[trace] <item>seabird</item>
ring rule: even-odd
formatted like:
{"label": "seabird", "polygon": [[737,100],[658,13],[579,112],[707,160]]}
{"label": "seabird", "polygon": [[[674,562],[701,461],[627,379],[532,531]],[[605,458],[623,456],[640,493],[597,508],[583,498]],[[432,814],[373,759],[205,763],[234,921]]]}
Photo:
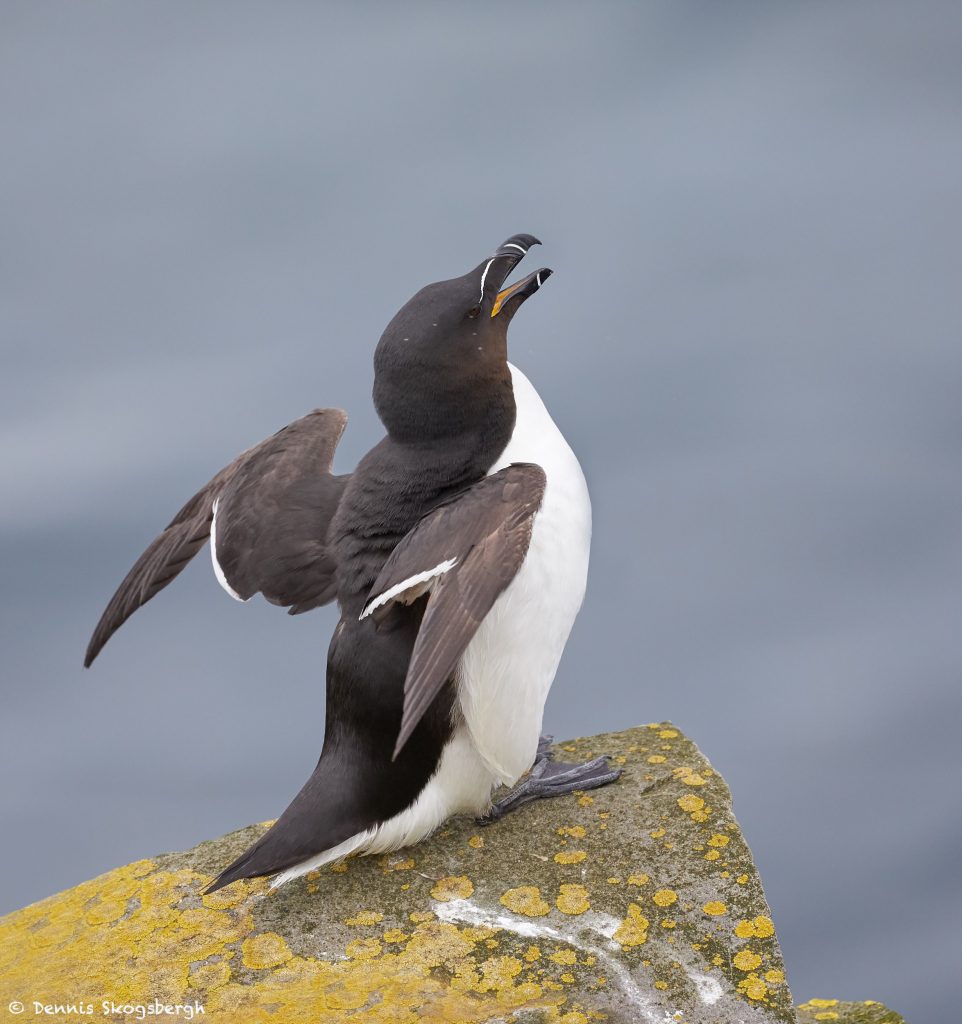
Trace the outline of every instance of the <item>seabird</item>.
{"label": "seabird", "polygon": [[[422,288],[390,321],[375,350],[373,402],[387,433],[348,476],[332,474],[332,460],[348,417],[338,409],[317,409],[240,455],[189,500],[134,565],[108,604],[90,640],[84,663],[88,667],[120,624],[175,578],[209,538],[216,578],[233,597],[244,602],[257,593],[295,615],[336,599],[341,613],[328,652],[325,733],[322,752],[312,775],[273,826],[208,885],[209,893],[238,879],[274,874],[275,886],[350,854],[387,852],[422,840],[454,813],[485,814],[488,821],[531,799],[604,785],[619,776],[603,756],[581,765],[554,762],[541,731],[544,703],[585,591],[591,528],[590,500],[581,467],[529,380],[507,360],[507,327],[518,309],[552,274],[544,267],[509,285],[506,279],[538,239],[517,233],[469,273]],[[505,798],[492,805],[495,788],[514,785],[529,773]]]}

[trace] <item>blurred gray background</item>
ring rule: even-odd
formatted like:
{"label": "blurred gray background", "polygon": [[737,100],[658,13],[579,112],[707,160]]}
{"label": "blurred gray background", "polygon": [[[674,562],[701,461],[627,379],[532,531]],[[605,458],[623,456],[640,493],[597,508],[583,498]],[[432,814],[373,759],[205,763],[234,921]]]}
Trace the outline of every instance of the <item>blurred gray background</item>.
{"label": "blurred gray background", "polygon": [[291,619],[259,599],[239,607],[216,586],[206,553],[113,639],[89,674],[79,667],[91,627],[128,566],[182,502],[235,454],[316,405],[342,405],[352,416],[336,465],[347,470],[381,435],[370,401],[372,349],[391,314],[423,283],[464,272],[513,231],[536,232],[556,276],[512,326],[512,358],[533,380],[584,464],[594,500],[595,534],[589,594],[547,707],[546,727],[564,737],[669,717],[688,732],[726,776],[768,891],[795,995],[886,1000],[914,1021],[945,1020],[957,1001],[962,893],[959,759],[962,553],[962,354],[959,292],[962,219],[962,17],[957,3],[836,2],[519,4],[47,3],[7,0],[0,11],[0,479],[3,912],[121,864],[278,814],[315,764],[323,729],[323,669],[333,612]]}

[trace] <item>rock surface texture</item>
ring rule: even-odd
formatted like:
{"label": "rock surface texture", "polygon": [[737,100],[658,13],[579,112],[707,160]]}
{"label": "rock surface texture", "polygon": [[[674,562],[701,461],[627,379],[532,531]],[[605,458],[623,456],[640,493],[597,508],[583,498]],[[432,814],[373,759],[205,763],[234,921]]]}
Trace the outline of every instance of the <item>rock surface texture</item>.
{"label": "rock surface texture", "polygon": [[814,1024],[821,1021],[834,1021],[838,1024],[905,1024],[904,1018],[877,1001],[868,1000],[861,1002],[845,1002],[835,999],[827,999],[813,998],[799,1007],[799,1024]]}
{"label": "rock surface texture", "polygon": [[[140,1008],[154,1003],[204,1007],[203,1021],[397,1024],[516,1021],[520,1024],[587,1024],[592,1021],[723,1024],[797,1021],[762,885],[732,812],[729,789],[693,744],[668,722],[564,743],[555,748],[558,759],[573,761],[608,753],[625,772],[618,783],[596,791],[529,804],[488,828],[457,818],[423,844],[388,856],[347,860],[270,893],[267,880],[236,883],[208,897],[199,893],[208,880],[266,827],[252,826],[192,849],[132,863],[0,919],[1,1007],[15,999],[27,1005],[19,1020],[61,1018],[30,1013],[33,1003],[91,1003],[97,1020],[140,1020]],[[800,1011],[802,1021],[827,1020],[895,1024],[902,1019],[879,1004],[813,1000]],[[118,1008],[104,1015],[103,999]]]}

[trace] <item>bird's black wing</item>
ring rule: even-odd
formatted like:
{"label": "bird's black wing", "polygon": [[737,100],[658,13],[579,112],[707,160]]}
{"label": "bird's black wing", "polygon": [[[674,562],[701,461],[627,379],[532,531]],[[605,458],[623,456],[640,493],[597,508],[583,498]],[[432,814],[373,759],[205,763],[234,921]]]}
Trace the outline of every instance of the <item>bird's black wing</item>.
{"label": "bird's black wing", "polygon": [[259,591],[272,603],[290,607],[291,615],[329,602],[335,594],[334,565],[325,543],[328,527],[348,478],[330,474],[334,452],[347,422],[347,415],[339,409],[318,409],[286,426],[271,437],[240,455],[192,497],[135,563],[111,599],[94,630],[83,662],[88,668],[113,633],[139,608],[173,580],[209,538],[216,508],[216,559],[232,592],[244,601]]}
{"label": "bird's black wing", "polygon": [[402,722],[394,753],[395,758],[445,682],[450,678],[465,649],[499,595],[514,578],[529,548],[534,516],[541,506],[546,483],[545,473],[538,465],[517,463],[487,477],[426,515],[398,544],[379,575],[361,617],[373,616],[376,622],[393,603],[410,603],[425,593],[430,594],[406,676]]}

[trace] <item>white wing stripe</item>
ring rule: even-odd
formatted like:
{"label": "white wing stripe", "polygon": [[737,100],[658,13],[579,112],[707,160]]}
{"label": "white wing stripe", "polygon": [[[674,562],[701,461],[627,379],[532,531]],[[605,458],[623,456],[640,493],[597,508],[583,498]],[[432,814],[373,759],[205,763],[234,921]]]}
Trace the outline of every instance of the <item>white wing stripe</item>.
{"label": "white wing stripe", "polygon": [[241,597],[230,585],[223,570],[218,561],[216,550],[216,520],[219,501],[219,496],[213,504],[213,512],[210,530],[210,547],[213,570],[219,583],[226,592],[236,600],[245,603],[249,600]]}
{"label": "white wing stripe", "polygon": [[449,571],[458,562],[456,557],[444,561],[429,570],[416,574],[393,586],[369,602],[360,615],[358,620],[362,620],[378,608],[386,604],[405,591],[427,582]]}

